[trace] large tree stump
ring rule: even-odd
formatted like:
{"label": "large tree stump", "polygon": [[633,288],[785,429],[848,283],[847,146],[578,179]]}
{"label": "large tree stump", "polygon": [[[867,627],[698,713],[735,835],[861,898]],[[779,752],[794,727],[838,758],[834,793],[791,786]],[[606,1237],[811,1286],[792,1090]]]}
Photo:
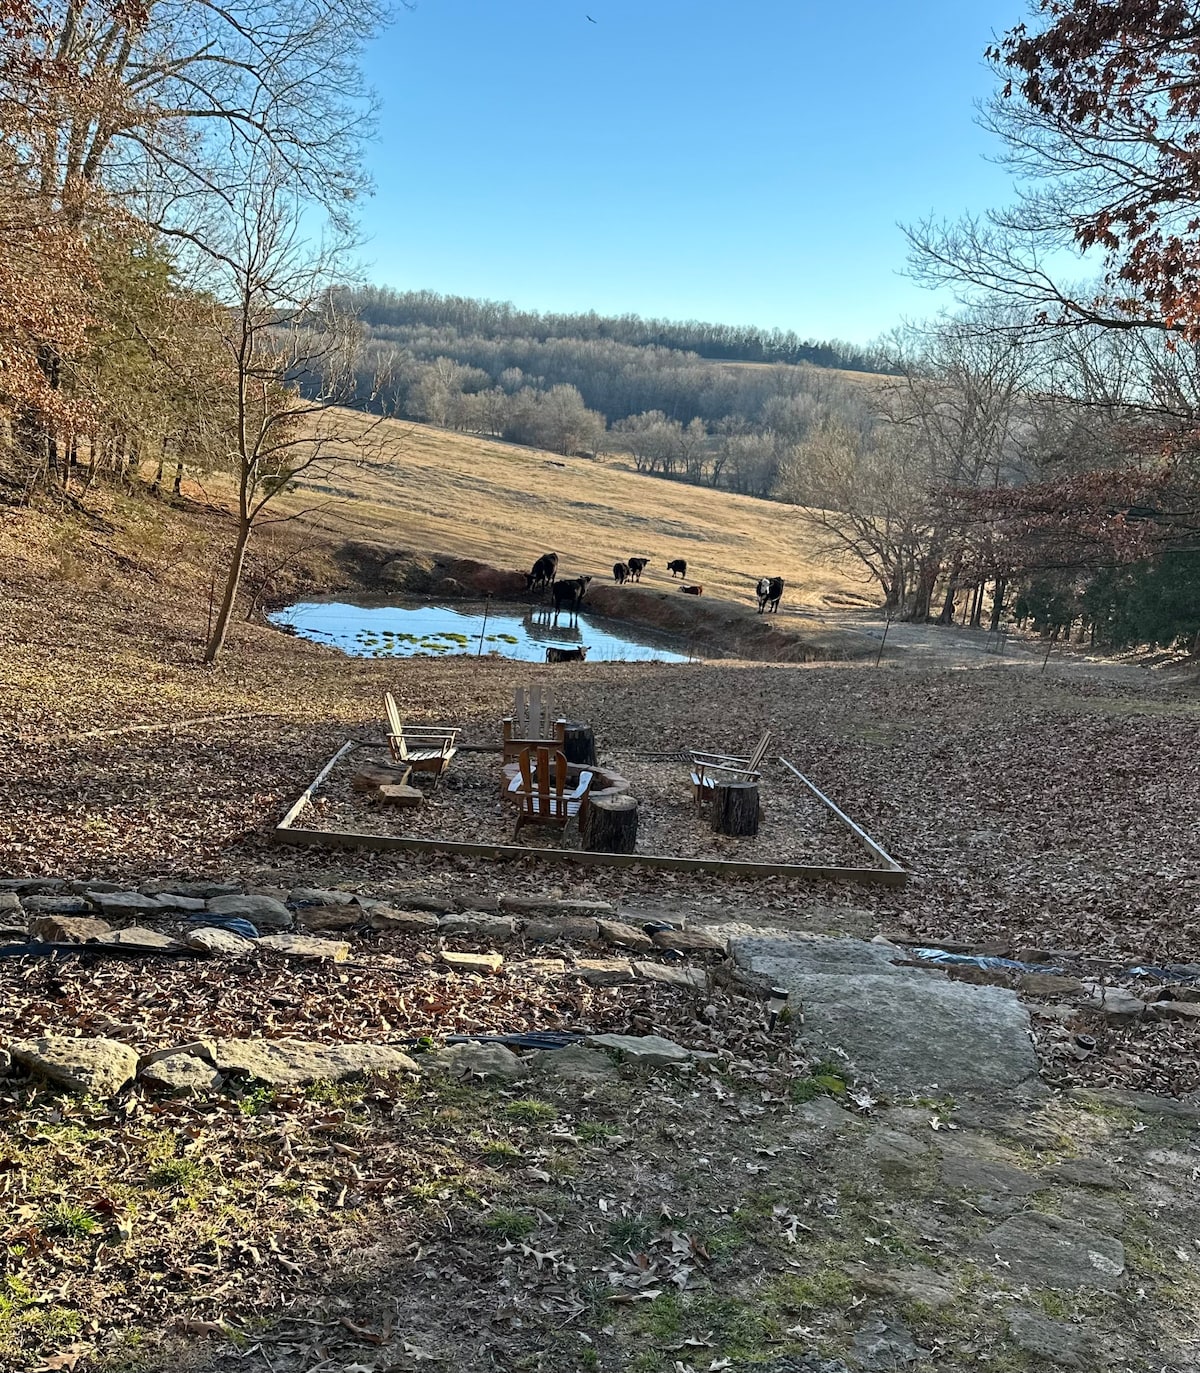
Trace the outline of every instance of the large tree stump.
{"label": "large tree stump", "polygon": [[562,749],[569,763],[580,765],[593,765],[597,762],[594,737],[592,728],[586,724],[566,721]]}
{"label": "large tree stump", "polygon": [[741,781],[718,782],[714,787],[711,805],[711,827],[714,832],[734,836],[752,836],[758,833],[760,814],[759,790],[757,782]]}
{"label": "large tree stump", "polygon": [[589,797],[580,819],[581,844],[584,850],[617,853],[631,853],[635,852],[638,824],[638,802],[626,793],[608,796]]}

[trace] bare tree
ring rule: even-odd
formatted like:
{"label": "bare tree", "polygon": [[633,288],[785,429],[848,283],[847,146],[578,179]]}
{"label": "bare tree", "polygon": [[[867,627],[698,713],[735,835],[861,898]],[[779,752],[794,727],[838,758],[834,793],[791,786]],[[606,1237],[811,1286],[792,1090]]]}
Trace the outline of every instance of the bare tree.
{"label": "bare tree", "polygon": [[[339,282],[347,241],[337,236],[315,245],[303,235],[302,205],[290,188],[290,169],[264,144],[252,150],[223,236],[210,240],[209,259],[217,297],[217,323],[227,351],[235,404],[229,459],[236,488],[235,536],[220,606],[203,658],[213,664],[221,653],[238,594],[248,543],[270,504],[305,474],[310,481],[326,481],[336,467],[364,459],[363,444],[382,421],[377,415],[356,433],[329,407],[351,403],[355,397],[355,328],[339,309],[330,287]],[[374,395],[354,402],[370,406]]]}

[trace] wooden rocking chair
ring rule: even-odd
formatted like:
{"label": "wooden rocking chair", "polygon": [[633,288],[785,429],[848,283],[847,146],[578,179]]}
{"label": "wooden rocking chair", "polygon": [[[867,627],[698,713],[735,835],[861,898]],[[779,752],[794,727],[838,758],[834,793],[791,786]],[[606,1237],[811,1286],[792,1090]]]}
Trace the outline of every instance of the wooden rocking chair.
{"label": "wooden rocking chair", "polygon": [[730,781],[759,782],[761,770],[772,737],[769,730],[763,735],[754,751],[748,758],[695,751],[691,752],[692,767],[691,778],[697,809],[702,808],[706,801],[711,800],[714,788],[718,783]]}
{"label": "wooden rocking chair", "polygon": [[561,747],[565,737],[566,720],[556,715],[552,690],[539,686],[515,689],[512,715],[502,720],[503,760],[507,762],[516,757],[525,749],[556,745]]}
{"label": "wooden rocking chair", "polygon": [[396,702],[390,692],[384,692],[384,702],[389,724],[388,743],[391,754],[396,763],[410,768],[414,771],[433,774],[435,790],[442,774],[446,771],[457,751],[456,741],[459,730],[455,728],[406,726],[402,722]]}
{"label": "wooden rocking chair", "polygon": [[518,838],[523,824],[530,823],[565,828],[572,818],[578,815],[593,780],[592,771],[581,771],[576,784],[568,791],[567,783],[570,766],[563,752],[545,747],[535,748],[525,747],[518,755],[519,771],[508,788],[508,797],[520,806],[513,838]]}

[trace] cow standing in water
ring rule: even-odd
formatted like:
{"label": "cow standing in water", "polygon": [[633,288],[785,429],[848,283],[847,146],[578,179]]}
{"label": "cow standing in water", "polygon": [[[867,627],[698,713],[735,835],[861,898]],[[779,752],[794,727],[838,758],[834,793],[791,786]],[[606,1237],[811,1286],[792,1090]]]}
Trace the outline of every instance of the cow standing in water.
{"label": "cow standing in water", "polygon": [[675,559],[667,563],[667,569],[673,577],[678,574],[681,578],[686,578],[687,574],[687,562],[683,559]]}
{"label": "cow standing in water", "polygon": [[613,575],[615,582],[619,585],[623,585],[631,574],[631,569],[625,562],[616,562],[613,567]]}
{"label": "cow standing in water", "polygon": [[758,613],[762,614],[765,609],[777,613],[779,605],[784,589],[784,580],[779,577],[762,577],[757,584],[756,591],[758,602]]}
{"label": "cow standing in water", "polygon": [[526,580],[527,592],[542,589],[548,586],[553,586],[556,577],[558,561],[557,553],[550,552],[542,555],[536,560],[530,573],[526,574]]}
{"label": "cow standing in water", "polygon": [[641,574],[649,563],[650,559],[645,557],[628,557],[626,562],[631,580],[636,581],[640,581]]}
{"label": "cow standing in water", "polygon": [[577,617],[579,608],[591,579],[590,575],[578,578],[564,581],[556,581],[551,588],[554,601],[554,622],[557,623],[559,614],[565,605],[573,619]]}

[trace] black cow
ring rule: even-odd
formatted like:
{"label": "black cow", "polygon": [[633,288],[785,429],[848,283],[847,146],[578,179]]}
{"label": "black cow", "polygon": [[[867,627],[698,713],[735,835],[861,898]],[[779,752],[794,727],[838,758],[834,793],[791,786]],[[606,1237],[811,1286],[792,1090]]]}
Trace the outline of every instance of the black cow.
{"label": "black cow", "polygon": [[675,559],[667,563],[667,569],[673,577],[678,574],[681,578],[686,578],[687,572],[687,562],[683,559]]}
{"label": "black cow", "polygon": [[552,663],[579,661],[585,661],[588,650],[587,645],[572,649],[567,649],[550,646],[546,650],[546,663]]}
{"label": "black cow", "polygon": [[635,581],[640,581],[640,576],[651,560],[645,557],[631,557],[626,560],[629,571],[630,578]]}
{"label": "black cow", "polygon": [[777,613],[784,588],[784,581],[781,577],[759,578],[756,589],[758,604],[758,613],[763,613],[766,609]]}
{"label": "black cow", "polygon": [[558,615],[565,606],[573,617],[577,616],[579,608],[591,579],[590,575],[574,579],[554,582],[551,588],[554,601],[554,619],[557,623]]}
{"label": "black cow", "polygon": [[530,573],[526,574],[527,592],[554,585],[558,562],[558,554],[553,552],[543,554],[536,560]]}
{"label": "black cow", "polygon": [[618,562],[613,565],[613,577],[617,584],[624,584],[627,579],[631,576],[631,569],[626,563]]}

